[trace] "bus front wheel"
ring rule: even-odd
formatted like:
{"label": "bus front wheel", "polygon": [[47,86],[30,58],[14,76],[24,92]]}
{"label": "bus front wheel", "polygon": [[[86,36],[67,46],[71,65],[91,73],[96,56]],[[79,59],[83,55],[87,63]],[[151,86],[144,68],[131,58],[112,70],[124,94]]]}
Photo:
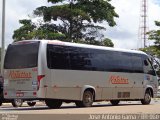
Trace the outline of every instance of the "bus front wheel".
{"label": "bus front wheel", "polygon": [[47,99],[49,100],[45,100],[46,105],[50,108],[53,109],[51,108],[55,109],[60,108],[62,104],[62,101],[58,100],[57,100]]}
{"label": "bus front wheel", "polygon": [[83,96],[83,100],[81,101],[76,101],[75,103],[77,107],[91,107],[93,103],[93,93],[92,92],[87,90],[87,91],[84,92]]}
{"label": "bus front wheel", "polygon": [[118,100],[110,100],[111,104],[114,106],[118,105],[120,101]]}
{"label": "bus front wheel", "polygon": [[150,104],[151,100],[151,92],[148,90],[145,92],[144,99],[141,100],[141,102],[143,105],[147,105]]}

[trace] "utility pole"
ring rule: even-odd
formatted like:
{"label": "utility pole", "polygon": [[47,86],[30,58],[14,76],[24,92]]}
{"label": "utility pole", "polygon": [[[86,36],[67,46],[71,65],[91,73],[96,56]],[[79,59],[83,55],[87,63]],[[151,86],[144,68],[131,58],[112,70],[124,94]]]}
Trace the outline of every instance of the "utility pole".
{"label": "utility pole", "polygon": [[142,44],[137,43],[142,46],[138,46],[142,48],[148,47],[147,46],[147,42],[148,38],[147,33],[149,28],[148,25],[148,0],[141,0],[141,8],[140,19],[139,34],[139,42]]}
{"label": "utility pole", "polygon": [[1,45],[1,74],[3,75],[4,74],[3,67],[4,61],[5,47],[5,0],[2,0],[3,4],[2,2],[2,35],[1,42],[2,40]]}

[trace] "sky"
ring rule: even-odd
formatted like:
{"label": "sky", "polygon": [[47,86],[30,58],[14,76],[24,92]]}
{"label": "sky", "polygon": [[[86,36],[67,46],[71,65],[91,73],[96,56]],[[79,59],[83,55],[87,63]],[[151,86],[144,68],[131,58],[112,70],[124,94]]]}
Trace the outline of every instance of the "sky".
{"label": "sky", "polygon": [[[139,41],[138,40],[138,33],[139,25],[141,0],[112,0],[111,3],[115,8],[115,12],[116,11],[120,17],[115,19],[117,24],[115,27],[109,27],[106,22],[101,25],[107,28],[106,29],[106,30],[102,32],[104,33],[105,37],[110,38],[113,42],[116,48],[135,49],[141,45]],[[28,15],[31,15],[33,11],[34,10],[38,7],[48,5],[47,0],[6,0],[6,15],[5,42],[6,40],[5,44],[6,48],[8,45],[14,41],[12,39],[13,31],[19,28],[20,27],[19,20],[22,19],[28,18]],[[157,29],[157,28],[154,24],[155,19],[160,21],[160,0],[148,0],[148,24],[149,30]],[[2,0],[0,0],[0,28],[1,28],[2,18],[1,19],[2,13]],[[1,29],[0,30],[0,38],[1,36]],[[149,41],[147,44],[151,44]],[[1,41],[0,44],[1,46]]]}

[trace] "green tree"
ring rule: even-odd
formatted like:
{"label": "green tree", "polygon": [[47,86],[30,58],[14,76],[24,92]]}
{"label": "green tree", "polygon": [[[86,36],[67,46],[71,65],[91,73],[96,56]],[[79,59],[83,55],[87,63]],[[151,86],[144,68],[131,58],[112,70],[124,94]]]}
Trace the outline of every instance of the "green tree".
{"label": "green tree", "polygon": [[[160,57],[160,28],[158,30],[154,30],[150,31],[147,33],[149,36],[149,40],[150,40],[154,41],[154,45],[147,47],[143,49],[140,49],[143,51],[149,53],[153,55],[155,55],[159,57]],[[155,21],[155,25],[158,27],[160,27],[160,23],[159,21]]]}
{"label": "green tree", "polygon": [[30,33],[34,31],[33,30],[37,27],[31,23],[31,20],[20,20],[19,23],[23,25],[23,26],[19,28],[19,29],[14,31],[14,35],[12,36],[14,40],[19,40],[28,39],[32,39],[33,35],[32,37]]}
{"label": "green tree", "polygon": [[[56,5],[49,7],[44,6],[37,8],[34,12],[34,14],[40,17],[44,17],[43,18],[45,22],[58,21],[58,20],[63,24],[59,24],[59,27],[61,27],[64,29],[59,29],[59,32],[64,33],[68,41],[72,41],[75,42],[79,39],[92,39],[94,40],[97,36],[97,31],[106,28],[93,24],[96,23],[101,23],[105,21],[107,21],[110,27],[111,26],[115,26],[116,24],[114,20],[114,17],[118,17],[117,13],[114,11],[114,7],[108,2],[111,0],[91,0],[93,1],[87,0],[48,0],[48,2],[50,2],[54,4],[59,3],[61,3],[61,5]],[[66,3],[63,2],[65,1]]]}
{"label": "green tree", "polygon": [[[34,38],[41,39],[57,39],[61,38],[61,40],[72,42],[77,42],[81,41],[82,42],[87,41],[87,43],[93,43],[97,44],[100,42],[95,40],[102,37],[104,35],[98,31],[106,29],[103,27],[96,24],[98,23],[107,22],[109,26],[113,27],[114,26],[116,25],[114,18],[119,16],[118,15],[115,11],[113,6],[109,3],[112,0],[49,0],[47,1],[53,3],[53,6],[47,7],[48,6],[43,6],[39,7],[33,12],[35,17],[43,17],[44,23],[39,26],[38,26],[30,21],[27,21],[27,25],[25,22],[25,24],[20,21],[20,23],[24,25],[15,31],[13,36],[14,40],[19,40],[23,38],[26,39],[31,39],[29,38],[36,39]],[[58,21],[58,25],[54,23]],[[56,4],[59,3],[61,4]]]}
{"label": "green tree", "polygon": [[77,43],[80,43],[89,44],[101,46],[114,47],[114,44],[111,39],[107,38],[104,39],[100,41],[96,40],[84,40],[86,41],[82,40],[77,41]]}
{"label": "green tree", "polygon": [[144,48],[139,49],[147,53],[153,55],[157,55],[155,56],[160,57],[160,47],[155,45],[154,45]]}
{"label": "green tree", "polygon": [[12,36],[15,42],[16,41],[22,40],[26,39],[24,40],[35,39],[60,39],[60,40],[66,37],[64,36],[66,35],[62,35],[64,34],[59,33],[53,29],[54,27],[54,25],[51,25],[53,26],[46,24],[42,25],[41,24],[38,28],[35,23],[34,23],[30,20],[23,19],[25,20],[21,20],[19,21],[22,25],[19,29],[15,30],[13,36]]}
{"label": "green tree", "polygon": [[[159,46],[160,48],[160,28],[157,30],[153,30],[148,33],[149,34],[149,38],[150,40],[154,40],[156,42],[154,42],[156,46]],[[155,21],[155,25],[158,27],[160,27],[160,21]]]}
{"label": "green tree", "polygon": [[102,42],[102,44],[103,46],[114,47],[114,45],[112,41],[113,40],[108,39],[110,38],[105,38]]}

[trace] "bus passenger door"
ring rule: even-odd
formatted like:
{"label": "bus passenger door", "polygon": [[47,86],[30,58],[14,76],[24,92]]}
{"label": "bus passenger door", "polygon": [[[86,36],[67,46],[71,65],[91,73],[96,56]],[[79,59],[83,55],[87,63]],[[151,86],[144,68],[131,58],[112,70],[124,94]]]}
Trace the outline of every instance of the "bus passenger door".
{"label": "bus passenger door", "polygon": [[141,73],[133,73],[133,88],[132,95],[132,99],[140,99],[144,97],[144,75]]}
{"label": "bus passenger door", "polygon": [[155,70],[154,70],[152,65],[149,59],[145,59],[144,62],[144,87],[145,89],[147,85],[152,86],[153,90],[155,90],[157,86],[155,85],[157,85],[155,81],[156,75]]}

